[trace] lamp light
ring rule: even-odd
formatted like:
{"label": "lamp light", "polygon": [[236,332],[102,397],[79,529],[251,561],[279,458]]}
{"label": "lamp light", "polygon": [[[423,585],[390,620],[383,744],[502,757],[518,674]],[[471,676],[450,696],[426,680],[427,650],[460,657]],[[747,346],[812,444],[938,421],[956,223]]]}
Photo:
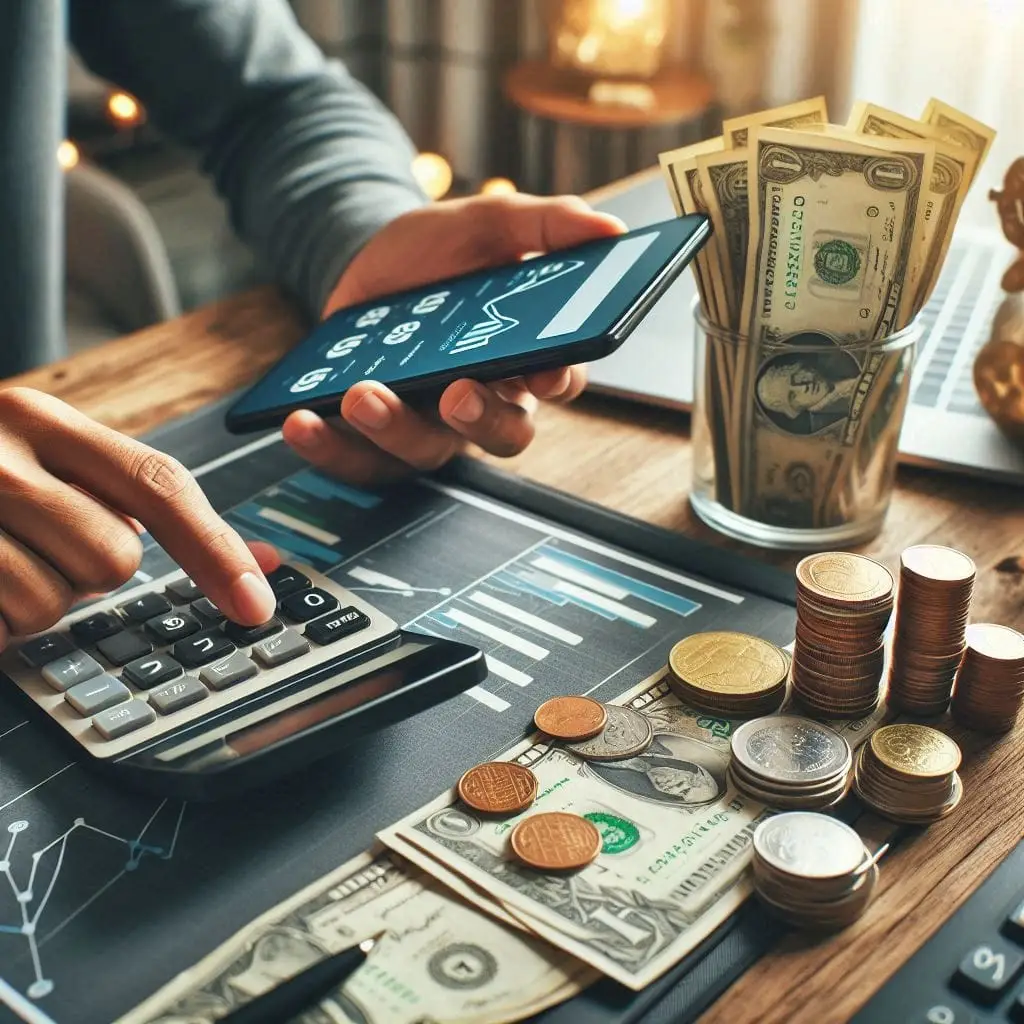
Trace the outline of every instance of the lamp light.
{"label": "lamp light", "polygon": [[485,180],[480,187],[480,193],[484,195],[499,195],[516,193],[518,191],[514,182],[507,178],[501,177],[496,177]]}
{"label": "lamp light", "polygon": [[57,156],[58,162],[63,171],[69,171],[75,167],[79,162],[80,156],[77,146],[69,140],[64,140],[58,145]]}
{"label": "lamp light", "polygon": [[439,200],[448,192],[451,187],[453,179],[453,173],[450,165],[441,155],[429,152],[422,152],[415,157],[412,163],[412,172],[417,182],[429,198],[433,200]]}
{"label": "lamp light", "polygon": [[551,27],[551,62],[556,67],[572,69],[596,78],[630,79],[648,79],[656,75],[661,65],[670,12],[668,0],[557,0],[553,5],[553,21]]}
{"label": "lamp light", "polygon": [[134,97],[123,91],[117,91],[110,94],[107,100],[107,110],[112,120],[120,126],[129,127],[140,124],[144,119],[144,110]]}

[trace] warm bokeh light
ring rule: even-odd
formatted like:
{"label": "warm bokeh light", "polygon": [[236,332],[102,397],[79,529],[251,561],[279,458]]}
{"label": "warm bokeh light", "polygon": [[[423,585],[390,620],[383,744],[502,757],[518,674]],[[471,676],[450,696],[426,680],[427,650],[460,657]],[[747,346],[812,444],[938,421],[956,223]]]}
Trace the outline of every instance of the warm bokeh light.
{"label": "warm bokeh light", "polygon": [[107,101],[107,109],[112,119],[120,124],[128,126],[139,124],[143,119],[143,110],[137,100],[129,94],[119,91],[111,94]]}
{"label": "warm bokeh light", "polygon": [[412,162],[412,172],[417,182],[430,199],[437,200],[443,197],[451,187],[453,179],[453,174],[450,165],[443,157],[435,153],[425,152],[417,155]]}
{"label": "warm bokeh light", "polygon": [[480,190],[481,194],[488,195],[501,195],[514,193],[518,191],[514,182],[507,178],[500,177],[496,177],[485,180],[482,184]]}
{"label": "warm bokeh light", "polygon": [[69,140],[65,140],[60,143],[57,153],[58,162],[61,168],[65,171],[71,170],[78,164],[80,156],[77,146]]}

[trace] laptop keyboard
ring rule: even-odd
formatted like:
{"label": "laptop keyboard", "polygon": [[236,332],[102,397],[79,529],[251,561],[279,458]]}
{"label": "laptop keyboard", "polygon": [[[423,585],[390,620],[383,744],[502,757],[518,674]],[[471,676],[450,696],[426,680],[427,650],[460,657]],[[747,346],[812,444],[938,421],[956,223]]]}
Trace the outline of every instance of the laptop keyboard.
{"label": "laptop keyboard", "polygon": [[999,284],[1007,262],[1006,247],[997,241],[954,237],[939,281],[921,316],[925,330],[918,352],[910,399],[917,406],[985,417],[973,383],[973,364],[977,353],[990,337],[993,319],[1004,296]]}

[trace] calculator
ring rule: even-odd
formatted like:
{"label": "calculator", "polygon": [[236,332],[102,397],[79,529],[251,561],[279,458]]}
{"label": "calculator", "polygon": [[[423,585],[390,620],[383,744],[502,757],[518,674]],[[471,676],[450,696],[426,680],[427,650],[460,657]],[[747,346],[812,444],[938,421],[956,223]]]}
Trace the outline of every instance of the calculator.
{"label": "calculator", "polygon": [[275,617],[252,629],[229,621],[181,570],[73,611],[52,630],[12,643],[0,657],[0,671],[30,703],[35,714],[44,716],[94,765],[147,792],[193,800],[219,799],[272,779],[323,756],[345,749],[350,742],[441,702],[483,680],[487,664],[479,649],[453,640],[409,632],[356,595],[307,566],[288,563],[266,576],[277,600]]}
{"label": "calculator", "polygon": [[983,1024],[989,1022],[1024,1024],[1024,840],[1020,841],[953,915],[876,994],[853,1019],[852,1024]]}

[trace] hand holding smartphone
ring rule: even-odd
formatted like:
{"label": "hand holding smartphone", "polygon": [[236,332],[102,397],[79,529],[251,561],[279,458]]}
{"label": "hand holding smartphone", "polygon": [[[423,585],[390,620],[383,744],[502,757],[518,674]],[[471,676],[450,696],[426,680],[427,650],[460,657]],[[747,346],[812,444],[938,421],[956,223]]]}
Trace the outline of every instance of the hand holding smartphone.
{"label": "hand holding smartphone", "polygon": [[642,229],[492,269],[470,273],[337,311],[274,367],[227,412],[227,429],[238,434],[278,425],[295,409],[305,408],[334,415],[345,392],[361,380],[378,380],[402,397],[435,393],[464,376],[486,382],[598,359],[616,350],[708,239],[711,227],[706,216],[688,215]]}

